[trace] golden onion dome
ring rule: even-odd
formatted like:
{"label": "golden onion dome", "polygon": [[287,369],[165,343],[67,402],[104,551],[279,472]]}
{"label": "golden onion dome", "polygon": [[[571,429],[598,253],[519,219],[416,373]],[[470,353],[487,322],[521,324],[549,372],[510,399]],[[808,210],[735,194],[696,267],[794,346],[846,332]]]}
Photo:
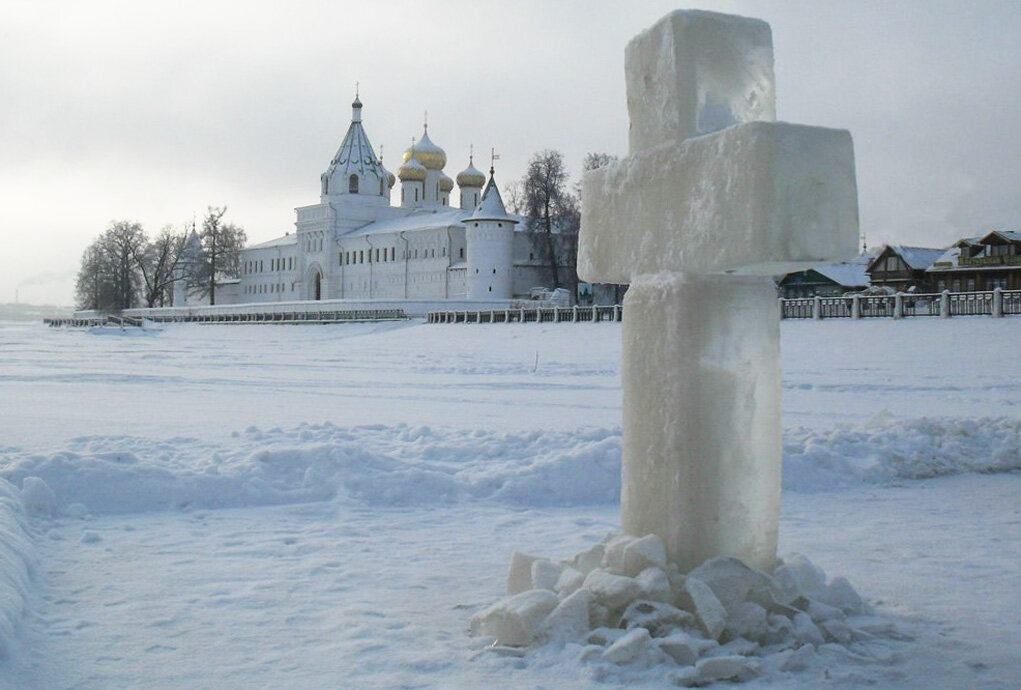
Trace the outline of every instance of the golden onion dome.
{"label": "golden onion dome", "polygon": [[404,152],[403,160],[405,163],[413,157],[429,170],[441,170],[445,167],[447,159],[444,150],[433,143],[430,139],[426,128],[423,134],[422,139]]}
{"label": "golden onion dome", "polygon": [[444,192],[448,192],[452,191],[454,185],[454,181],[450,177],[443,173],[442,172],[439,180],[440,190]]}
{"label": "golden onion dome", "polygon": [[407,181],[423,181],[426,179],[427,169],[415,158],[409,158],[398,170],[397,175],[402,182]]}
{"label": "golden onion dome", "polygon": [[456,175],[457,185],[462,188],[471,187],[476,187],[481,188],[486,183],[486,178],[484,174],[473,166],[472,158],[470,158],[469,166]]}

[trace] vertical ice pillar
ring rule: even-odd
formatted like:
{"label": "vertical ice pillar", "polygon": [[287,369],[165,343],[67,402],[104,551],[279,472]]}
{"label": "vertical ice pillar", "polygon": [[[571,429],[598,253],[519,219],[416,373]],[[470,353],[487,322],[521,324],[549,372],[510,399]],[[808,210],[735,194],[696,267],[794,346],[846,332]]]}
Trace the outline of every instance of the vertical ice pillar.
{"label": "vertical ice pillar", "polygon": [[772,279],[762,277],[684,276],[676,273],[642,277],[633,282],[626,295],[622,370],[626,438],[623,450],[622,519],[624,532],[637,535],[658,534],[669,546],[671,558],[685,571],[718,554],[735,555],[762,568],[771,566],[775,553],[781,472],[779,330]]}
{"label": "vertical ice pillar", "polygon": [[781,467],[781,420],[778,311],[771,276],[855,256],[858,231],[853,146],[849,132],[774,122],[772,48],[769,27],[763,21],[704,12],[674,12],[634,39],[625,53],[632,150],[626,159],[585,174],[578,265],[579,277],[590,282],[631,283],[625,300],[623,365],[624,413],[622,525],[632,535],[657,534],[665,543],[670,559],[689,569],[714,556],[733,556],[766,571],[774,566],[778,528]]}

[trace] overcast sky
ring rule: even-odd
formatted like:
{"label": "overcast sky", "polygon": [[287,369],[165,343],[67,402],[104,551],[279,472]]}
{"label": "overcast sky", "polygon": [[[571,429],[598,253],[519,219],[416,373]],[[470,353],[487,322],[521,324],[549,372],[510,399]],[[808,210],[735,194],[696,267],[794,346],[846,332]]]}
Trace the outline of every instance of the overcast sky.
{"label": "overcast sky", "polygon": [[[200,217],[208,205],[227,205],[229,219],[245,228],[251,241],[264,241],[293,229],[294,207],[318,202],[319,180],[348,127],[355,82],[360,82],[366,132],[392,171],[429,111],[430,135],[448,154],[447,173],[453,177],[467,162],[469,144],[475,144],[478,168],[486,168],[490,146],[500,154],[496,178],[503,183],[520,177],[530,154],[549,147],[562,151],[576,180],[585,152],[627,153],[627,124],[622,54],[628,39],[678,5],[660,0],[595,1],[351,2],[52,2],[5,0],[0,19],[0,302],[13,301],[69,303],[81,251],[114,219],[138,220],[150,233]],[[994,228],[1021,228],[1021,4],[1015,1],[859,0],[855,2],[703,0],[698,7],[764,18],[773,25],[779,117],[786,121],[850,129],[855,141],[862,227],[871,245],[886,242],[938,246]]]}

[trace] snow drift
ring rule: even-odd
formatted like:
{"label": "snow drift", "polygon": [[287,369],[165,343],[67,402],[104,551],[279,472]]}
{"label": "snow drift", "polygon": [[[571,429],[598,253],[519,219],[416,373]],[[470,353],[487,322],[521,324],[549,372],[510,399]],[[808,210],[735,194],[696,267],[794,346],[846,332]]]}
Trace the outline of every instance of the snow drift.
{"label": "snow drift", "polygon": [[16,638],[16,629],[25,607],[25,602],[35,558],[33,544],[28,532],[26,511],[44,515],[52,506],[46,486],[40,479],[28,477],[23,492],[6,480],[0,479],[0,658],[10,657]]}
{"label": "snow drift", "polygon": [[[35,454],[9,451],[0,456],[0,475],[16,485],[37,476],[54,492],[53,511],[59,517],[80,503],[96,515],[196,508],[221,508],[323,501],[338,498],[381,507],[478,501],[537,507],[607,504],[619,501],[621,438],[619,429],[591,429],[513,433],[437,429],[404,425],[351,427],[304,424],[290,430],[250,428],[217,445],[186,438],[160,440],[123,436],[77,438],[57,453]],[[799,429],[786,433],[784,487],[788,491],[818,491],[860,483],[881,483],[967,472],[997,472],[1021,469],[1021,420],[1003,418],[898,420],[882,412],[865,424],[822,431]]]}

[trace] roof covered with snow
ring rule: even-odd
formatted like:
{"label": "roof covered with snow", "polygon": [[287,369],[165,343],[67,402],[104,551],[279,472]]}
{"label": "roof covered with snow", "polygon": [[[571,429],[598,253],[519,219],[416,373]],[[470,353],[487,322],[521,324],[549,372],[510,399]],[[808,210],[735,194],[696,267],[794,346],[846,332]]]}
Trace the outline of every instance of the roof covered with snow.
{"label": "roof covered with snow", "polygon": [[913,269],[919,270],[927,268],[943,254],[945,250],[940,248],[914,247],[901,245],[891,247],[904,260],[907,265]]}
{"label": "roof covered with snow", "polygon": [[288,246],[296,244],[296,234],[287,234],[284,236],[280,237],[257,244],[246,247],[247,250],[256,249],[266,249],[270,248]]}
{"label": "roof covered with snow", "polygon": [[444,207],[441,209],[418,209],[410,215],[395,219],[373,222],[351,231],[343,234],[342,237],[353,237],[387,233],[391,233],[432,229],[463,225],[463,221],[472,213],[468,210],[462,209],[452,209]]}
{"label": "roof covered with snow", "polygon": [[840,285],[847,287],[865,286],[869,284],[869,278],[866,270],[871,259],[867,254],[852,261],[821,265],[813,268],[813,270]]}
{"label": "roof covered with snow", "polygon": [[988,233],[980,239],[985,240],[991,236],[996,235],[1011,242],[1021,242],[1021,231],[1015,231],[995,230]]}
{"label": "roof covered with snow", "polygon": [[352,103],[353,112],[351,124],[336,154],[332,159],[326,175],[332,177],[336,174],[345,177],[351,174],[365,175],[368,171],[380,178],[386,178],[388,174],[373,150],[361,121],[361,112],[362,104],[356,95],[356,100]]}
{"label": "roof covered with snow", "polygon": [[912,270],[924,270],[928,268],[947,251],[943,248],[938,248],[918,247],[902,245],[885,245],[883,249],[871,261],[873,262],[888,249],[899,256]]}

